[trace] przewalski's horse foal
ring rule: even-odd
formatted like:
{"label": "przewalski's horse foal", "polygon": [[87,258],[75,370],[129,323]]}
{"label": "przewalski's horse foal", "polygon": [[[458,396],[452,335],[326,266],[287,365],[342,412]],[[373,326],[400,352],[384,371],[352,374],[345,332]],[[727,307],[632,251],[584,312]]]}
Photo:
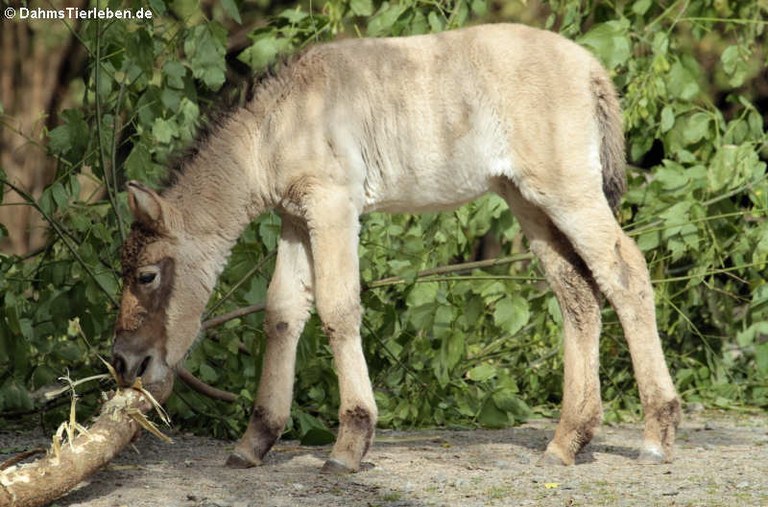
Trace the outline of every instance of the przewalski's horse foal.
{"label": "przewalski's horse foal", "polygon": [[361,311],[357,252],[360,214],[371,211],[411,212],[450,209],[492,191],[503,196],[520,223],[563,309],[565,370],[562,415],[545,457],[558,463],[573,464],[576,453],[591,439],[602,417],[598,367],[601,291],[615,308],[628,341],[645,416],[641,461],[670,461],[679,413],[679,401],[663,355],[655,321],[654,298],[644,257],[631,239],[619,227],[613,213],[625,188],[622,130],[617,96],[605,71],[587,51],[553,33],[520,26],[498,24],[424,36],[343,41],[312,47],[257,87],[254,98],[228,117],[185,163],[176,183],[159,194],[136,182],[128,183],[129,204],[136,219],[123,251],[124,287],[114,346],[114,363],[124,384],[141,375],[146,385],[160,384],[181,361],[200,330],[200,317],[229,253],[246,224],[268,209],[275,209],[283,219],[275,270],[268,292],[265,322],[267,343],[258,395],[247,430],[227,462],[238,467],[257,465],[279,437],[290,413],[297,342],[314,303],[332,347],[340,385],[340,432],[324,470],[356,471],[373,439],[377,412],[360,338]]}

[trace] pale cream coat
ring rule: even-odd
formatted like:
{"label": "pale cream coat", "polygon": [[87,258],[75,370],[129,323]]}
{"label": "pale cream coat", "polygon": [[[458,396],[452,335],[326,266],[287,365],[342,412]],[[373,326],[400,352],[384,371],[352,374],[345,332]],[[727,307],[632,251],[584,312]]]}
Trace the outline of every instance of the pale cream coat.
{"label": "pale cream coat", "polygon": [[227,463],[233,466],[257,465],[281,433],[290,413],[297,341],[314,303],[334,351],[341,392],[339,435],[325,469],[331,471],[357,470],[372,440],[377,412],[360,341],[361,313],[357,250],[360,214],[375,210],[413,212],[454,208],[489,191],[503,196],[518,219],[562,307],[565,338],[565,380],[561,420],[544,456],[558,463],[573,464],[575,455],[592,437],[602,417],[598,368],[601,292],[615,308],[629,344],[645,415],[645,430],[640,459],[651,462],[670,460],[680,404],[666,365],[656,327],[653,294],[643,254],[617,224],[612,211],[624,189],[622,131],[617,96],[604,70],[586,50],[555,34],[518,25],[499,24],[407,38],[350,40],[312,47],[283,67],[276,76],[259,85],[252,101],[228,117],[188,160],[178,181],[160,195],[136,182],[129,183],[129,201],[137,221],[124,249],[125,286],[114,346],[115,364],[126,383],[141,374],[146,383],[160,383],[184,357],[199,331],[200,316],[231,249],[246,224],[268,209],[278,210],[283,221],[275,272],[269,287],[266,318],[267,344],[259,390],[249,427]]}

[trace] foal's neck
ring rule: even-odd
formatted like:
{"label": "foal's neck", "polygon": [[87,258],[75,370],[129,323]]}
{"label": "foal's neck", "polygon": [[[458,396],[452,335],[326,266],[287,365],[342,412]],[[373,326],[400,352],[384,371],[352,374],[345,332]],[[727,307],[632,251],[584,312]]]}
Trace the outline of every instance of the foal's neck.
{"label": "foal's neck", "polygon": [[256,155],[257,124],[246,109],[241,109],[227,117],[202,144],[194,157],[186,162],[176,183],[166,191],[165,196],[182,214],[185,229],[190,235],[208,243],[213,248],[226,256],[248,223],[267,209],[259,182],[261,177]]}

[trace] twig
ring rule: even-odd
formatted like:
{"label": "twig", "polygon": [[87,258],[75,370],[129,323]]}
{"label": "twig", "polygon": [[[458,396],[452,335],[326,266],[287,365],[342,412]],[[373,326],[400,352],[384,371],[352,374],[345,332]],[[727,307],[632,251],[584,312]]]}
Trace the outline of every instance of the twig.
{"label": "twig", "polygon": [[[415,278],[422,278],[444,274],[458,273],[475,269],[486,268],[533,259],[532,254],[522,254],[504,258],[469,262],[432,268],[418,272]],[[177,373],[179,378],[191,388],[199,393],[212,398],[228,402],[233,402],[237,400],[237,395],[211,386],[197,378],[184,368],[178,368]],[[202,330],[207,330],[221,325],[229,321],[254,313],[264,311],[266,307],[265,303],[252,304],[204,321],[201,326]],[[363,290],[367,290],[406,282],[403,277],[389,277],[367,284]],[[246,350],[245,344],[239,343],[237,347],[241,350]]]}
{"label": "twig", "polygon": [[[415,277],[417,279],[437,275],[458,273],[475,269],[487,268],[530,260],[534,258],[532,254],[527,253],[508,257],[483,260],[435,267],[418,272]],[[406,278],[399,276],[394,276],[371,282],[365,286],[364,290],[397,284],[404,282]]]}
{"label": "twig", "polygon": [[[475,261],[432,268],[421,271],[416,274],[415,279],[438,275],[458,273],[475,269],[487,268],[519,262],[533,259],[533,254],[521,254],[503,258]],[[222,325],[228,321],[265,310],[266,306],[263,302],[248,306],[243,307],[207,320],[202,323],[202,329],[205,330]],[[386,286],[404,283],[406,279],[399,276],[393,276],[374,281],[369,283],[364,286],[363,291]]]}
{"label": "twig", "polygon": [[0,179],[0,183],[4,184],[10,188],[23,198],[27,204],[31,206],[42,215],[43,218],[50,224],[52,228],[73,256],[114,306],[118,306],[118,302],[114,295],[102,285],[101,281],[96,276],[90,265],[84,261],[75,248],[68,239],[69,234],[61,225],[44,211],[33,197],[26,191],[6,179]]}
{"label": "twig", "polygon": [[202,323],[202,329],[205,330],[216,327],[229,321],[240,317],[259,312],[264,310],[266,306],[263,302],[249,306],[243,307],[216,317],[207,320]]}
{"label": "twig", "polygon": [[[101,55],[101,45],[102,26],[97,19],[96,26],[96,40],[94,74],[94,91],[96,114],[96,132],[98,148],[98,155],[104,180],[108,200],[116,218],[119,233],[121,238],[125,239],[125,234],[117,202],[117,182],[114,180],[115,174],[113,165],[108,171],[107,166],[102,127],[103,112],[102,108],[100,88],[100,78],[102,62]],[[114,138],[117,134],[114,131],[117,121],[118,111],[115,112],[116,117],[113,126],[113,139],[112,148],[114,151]],[[124,88],[122,84],[118,100],[118,109]]]}
{"label": "twig", "polygon": [[235,402],[239,398],[235,394],[213,387],[198,379],[187,370],[183,368],[178,368],[177,373],[180,379],[186,383],[191,388],[197,392],[212,398],[228,402]]}
{"label": "twig", "polygon": [[250,280],[251,276],[262,269],[265,264],[277,254],[273,252],[267,255],[255,266],[245,274],[241,280],[240,280],[229,289],[225,295],[223,295],[219,301],[211,306],[204,315],[205,320],[222,304],[240,287],[249,280]]}

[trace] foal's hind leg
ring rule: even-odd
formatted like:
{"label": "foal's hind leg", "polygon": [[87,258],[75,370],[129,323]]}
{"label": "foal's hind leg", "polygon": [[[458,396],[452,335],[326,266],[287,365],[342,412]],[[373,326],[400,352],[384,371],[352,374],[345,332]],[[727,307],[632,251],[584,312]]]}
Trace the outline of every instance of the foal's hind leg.
{"label": "foal's hind leg", "polygon": [[248,467],[261,464],[263,458],[279,437],[290,415],[297,343],[312,306],[312,274],[307,232],[299,225],[284,217],[278,249],[275,271],[268,289],[265,321],[266,347],[257,397],[247,430],[228,459],[226,465],[237,468]]}
{"label": "foal's hind leg", "polygon": [[547,447],[545,458],[556,463],[573,464],[576,453],[590,441],[602,419],[602,409],[599,378],[599,339],[601,327],[601,303],[598,289],[588,270],[568,241],[541,210],[523,199],[513,185],[509,184],[502,192],[512,211],[520,222],[532,250],[540,260],[550,285],[557,299],[562,312],[564,332],[564,380],[561,416],[554,437]]}
{"label": "foal's hind leg", "polygon": [[656,322],[654,297],[645,259],[636,244],[620,228],[598,186],[594,193],[577,195],[572,191],[576,186],[559,188],[561,194],[558,199],[551,199],[543,208],[560,231],[565,235],[586,264],[600,288],[614,308],[620,320],[628,343],[645,417],[644,439],[639,461],[655,463],[671,461],[676,429],[680,420],[680,402],[664,358]]}

